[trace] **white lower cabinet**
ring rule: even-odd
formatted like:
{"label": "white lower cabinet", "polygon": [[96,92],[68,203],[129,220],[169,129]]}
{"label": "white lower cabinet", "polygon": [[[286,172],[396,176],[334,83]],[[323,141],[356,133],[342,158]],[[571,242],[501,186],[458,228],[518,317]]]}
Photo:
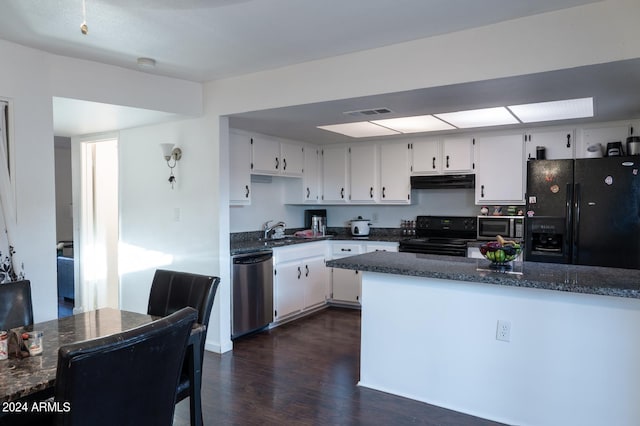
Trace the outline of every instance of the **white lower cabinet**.
{"label": "white lower cabinet", "polygon": [[333,268],[332,274],[333,286],[332,299],[336,301],[355,303],[360,303],[361,285],[361,275],[359,271]]}
{"label": "white lower cabinet", "polygon": [[329,275],[325,263],[327,248],[326,242],[314,242],[279,248],[274,249],[274,320],[278,322],[325,304],[329,294]]}
{"label": "white lower cabinet", "polygon": [[[355,304],[360,304],[361,284],[361,275],[358,271],[336,268],[332,268],[332,295],[331,300],[339,302],[345,302]],[[339,241],[331,241],[331,255],[332,259],[341,258],[360,254],[364,252],[364,243],[359,243]]]}

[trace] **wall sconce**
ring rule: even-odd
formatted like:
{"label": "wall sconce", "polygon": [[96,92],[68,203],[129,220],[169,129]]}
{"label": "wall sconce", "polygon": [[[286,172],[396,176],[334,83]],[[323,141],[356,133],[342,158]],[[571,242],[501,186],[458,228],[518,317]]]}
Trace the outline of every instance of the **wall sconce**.
{"label": "wall sconce", "polygon": [[181,149],[177,147],[171,143],[164,143],[160,144],[163,154],[165,160],[168,166],[171,170],[170,176],[168,180],[171,185],[173,190],[176,179],[174,175],[173,170],[179,160],[181,159],[182,153]]}

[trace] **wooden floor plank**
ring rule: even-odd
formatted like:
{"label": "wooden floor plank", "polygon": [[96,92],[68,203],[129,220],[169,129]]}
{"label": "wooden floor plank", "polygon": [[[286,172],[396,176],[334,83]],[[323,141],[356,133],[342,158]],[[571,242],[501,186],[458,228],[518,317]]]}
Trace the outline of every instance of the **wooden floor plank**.
{"label": "wooden floor plank", "polygon": [[[311,316],[273,329],[235,340],[233,351],[221,355],[207,352],[204,359],[202,398],[205,425],[407,425],[413,424],[447,426],[476,426],[499,425],[494,422],[358,386],[360,342],[360,310],[329,308]],[[188,400],[183,400],[176,408],[174,426],[189,425]]]}

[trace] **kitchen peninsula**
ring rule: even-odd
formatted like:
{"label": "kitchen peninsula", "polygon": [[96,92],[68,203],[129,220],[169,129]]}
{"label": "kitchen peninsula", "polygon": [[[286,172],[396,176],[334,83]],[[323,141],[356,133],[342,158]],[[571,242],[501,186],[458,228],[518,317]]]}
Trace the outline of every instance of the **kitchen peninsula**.
{"label": "kitchen peninsula", "polygon": [[[562,424],[567,425],[636,425],[640,423],[640,320],[640,271],[636,270],[525,262],[515,264],[512,273],[494,272],[486,260],[404,253],[376,252],[329,261],[328,267],[362,270],[362,328],[360,385],[509,424],[532,425]],[[507,325],[507,332],[498,336],[497,321]]]}

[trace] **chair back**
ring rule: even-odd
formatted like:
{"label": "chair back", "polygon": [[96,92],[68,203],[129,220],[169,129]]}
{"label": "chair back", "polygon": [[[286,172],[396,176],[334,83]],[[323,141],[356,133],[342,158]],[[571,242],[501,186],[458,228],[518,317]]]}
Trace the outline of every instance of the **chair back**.
{"label": "chair back", "polygon": [[8,330],[14,328],[33,324],[33,313],[30,282],[29,280],[24,280],[0,284],[0,330]]}
{"label": "chair back", "polygon": [[203,325],[208,326],[210,316],[215,295],[220,279],[216,277],[160,269],[155,272],[151,288],[147,313],[151,315],[166,316],[186,306],[192,307],[198,311],[198,323]]}
{"label": "chair back", "polygon": [[59,413],[56,419],[57,425],[139,425],[172,425],[175,403],[175,393],[191,329],[197,318],[197,312],[191,308],[185,308],[159,320],[113,335],[63,346],[59,349],[55,393],[56,400],[61,404],[68,402],[71,409],[66,413]]}

